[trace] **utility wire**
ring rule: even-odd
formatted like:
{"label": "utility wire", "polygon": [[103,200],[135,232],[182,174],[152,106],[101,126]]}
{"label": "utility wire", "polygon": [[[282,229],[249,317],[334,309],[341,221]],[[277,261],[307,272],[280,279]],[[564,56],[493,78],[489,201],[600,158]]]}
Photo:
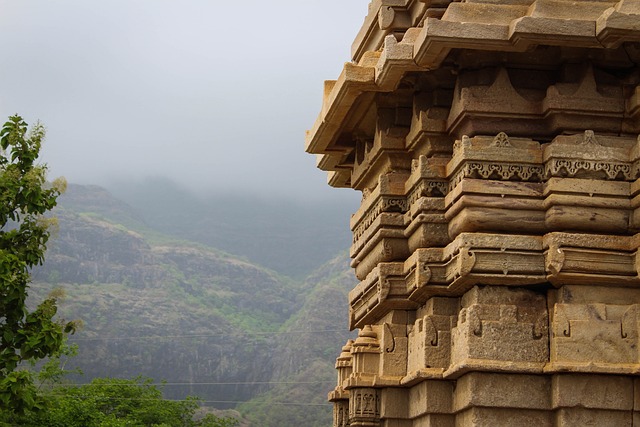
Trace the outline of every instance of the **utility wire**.
{"label": "utility wire", "polygon": [[[182,382],[173,382],[141,384],[144,386],[156,386],[160,387],[169,386],[184,386],[207,385],[272,385],[287,384],[291,385],[308,384],[332,384],[336,381],[260,381],[255,382],[200,382],[196,383]],[[138,384],[122,383],[118,383],[117,379],[112,383],[97,384],[95,383],[80,383],[58,384],[53,384],[52,387],[77,387],[84,386],[107,387],[135,387],[139,386]]]}
{"label": "utility wire", "polygon": [[69,337],[67,342],[90,341],[105,341],[151,339],[160,339],[201,338],[243,337],[262,336],[286,335],[299,334],[304,334],[339,333],[337,332],[348,333],[350,332],[344,329],[338,330],[304,330],[285,332],[263,332],[241,333],[215,334],[194,334],[190,335],[186,334],[174,335],[161,335],[139,336],[101,337]]}
{"label": "utility wire", "polygon": [[[73,396],[71,397],[83,399],[90,398],[98,400],[134,401],[153,401],[160,400],[176,402],[185,402],[190,401],[185,399],[167,399],[145,398],[108,397],[84,396]],[[331,406],[331,403],[326,403],[292,402],[269,402],[269,405],[298,406]],[[238,404],[252,402],[250,401],[215,400],[204,400],[194,399],[195,402],[200,403]],[[68,397],[66,394],[60,394],[52,393],[51,396]]]}

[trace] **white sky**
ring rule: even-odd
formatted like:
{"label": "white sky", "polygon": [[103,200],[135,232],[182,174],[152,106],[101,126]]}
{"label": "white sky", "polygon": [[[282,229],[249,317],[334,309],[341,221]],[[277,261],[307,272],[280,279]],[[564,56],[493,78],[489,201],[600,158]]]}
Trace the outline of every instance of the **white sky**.
{"label": "white sky", "polygon": [[367,13],[368,0],[208,0],[0,0],[0,121],[17,112],[31,124],[39,118],[48,131],[42,158],[49,165],[51,178],[61,175],[76,183],[103,183],[114,178],[133,179],[162,174],[194,188],[237,189],[302,196],[329,192],[325,174],[315,168],[315,157],[304,153],[304,131],[311,127],[321,107],[323,80],[337,78],[345,61],[350,61],[350,46]]}

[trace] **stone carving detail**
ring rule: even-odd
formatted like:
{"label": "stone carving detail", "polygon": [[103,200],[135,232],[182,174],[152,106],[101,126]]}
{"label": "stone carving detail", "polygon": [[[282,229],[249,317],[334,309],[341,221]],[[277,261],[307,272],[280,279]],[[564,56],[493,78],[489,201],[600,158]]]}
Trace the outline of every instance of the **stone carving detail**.
{"label": "stone carving detail", "polygon": [[424,327],[425,335],[430,345],[434,347],[438,346],[439,340],[438,331],[435,326],[432,316],[426,316],[423,323]]}
{"label": "stone carving detail", "polygon": [[530,181],[537,182],[541,181],[545,175],[544,167],[540,166],[524,164],[500,164],[481,162],[466,163],[461,170],[456,174],[450,182],[449,191],[456,187],[464,178],[485,179],[508,180],[518,179],[522,181]]}
{"label": "stone carving detail", "polygon": [[384,351],[387,353],[391,353],[395,351],[396,346],[396,342],[392,331],[388,323],[385,323],[384,325],[385,333],[382,335],[385,337],[384,348],[385,346]]}
{"label": "stone carving detail", "polygon": [[349,417],[352,424],[360,422],[377,422],[380,418],[380,394],[378,389],[372,388],[355,388],[350,390],[351,396],[349,402]]}
{"label": "stone carving detail", "polygon": [[468,309],[463,309],[461,312],[461,318],[460,323],[463,324],[468,321],[470,328],[475,336],[480,337],[482,336],[482,322],[478,314],[478,307],[473,306]]}
{"label": "stone carving detail", "polygon": [[449,182],[445,181],[423,180],[418,185],[412,192],[407,199],[407,207],[414,205],[420,197],[443,197],[447,195],[449,188]]}
{"label": "stone carving detail", "polygon": [[597,141],[593,130],[586,130],[582,141],[581,144],[584,145],[591,145],[589,144],[596,145],[600,145]]}
{"label": "stone carving detail", "polygon": [[455,153],[458,153],[466,147],[470,147],[471,145],[471,141],[468,135],[463,135],[461,139],[454,142],[453,149]]}
{"label": "stone carving detail", "polygon": [[512,147],[512,146],[506,133],[502,132],[500,132],[494,139],[492,145],[492,146],[501,147]]}
{"label": "stone carving detail", "polygon": [[614,180],[629,180],[633,179],[631,172],[631,167],[629,164],[621,163],[606,162],[583,160],[554,159],[546,163],[545,168],[545,175],[547,178],[554,177],[575,177],[581,174],[593,172],[604,172],[607,179]]}
{"label": "stone carving detail", "polygon": [[348,401],[339,401],[334,403],[334,416],[333,427],[350,427],[349,418],[349,406]]}

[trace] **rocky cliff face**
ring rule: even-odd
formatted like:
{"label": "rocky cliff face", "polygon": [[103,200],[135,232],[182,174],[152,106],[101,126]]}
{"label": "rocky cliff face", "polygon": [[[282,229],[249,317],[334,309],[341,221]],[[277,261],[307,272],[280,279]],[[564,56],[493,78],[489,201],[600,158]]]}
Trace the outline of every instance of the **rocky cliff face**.
{"label": "rocky cliff face", "polygon": [[[142,216],[101,189],[71,186],[55,213],[59,222],[59,230],[51,241],[44,266],[34,271],[33,298],[37,300],[56,287],[64,288],[68,297],[60,305],[60,316],[69,319],[82,319],[86,327],[71,340],[79,345],[79,354],[71,364],[80,366],[86,375],[77,381],[84,382],[95,376],[129,377],[143,375],[167,382],[165,390],[167,397],[178,398],[194,393],[218,408],[229,407],[258,397],[260,403],[243,406],[245,411],[259,426],[288,425],[296,417],[307,417],[307,425],[326,421],[330,415],[330,406],[317,407],[318,411],[297,412],[301,407],[276,405],[285,401],[323,403],[334,377],[334,350],[345,342],[346,293],[355,283],[344,256],[336,259],[303,280],[295,280],[208,246],[167,237],[148,226]],[[283,387],[282,382],[294,383]]]}

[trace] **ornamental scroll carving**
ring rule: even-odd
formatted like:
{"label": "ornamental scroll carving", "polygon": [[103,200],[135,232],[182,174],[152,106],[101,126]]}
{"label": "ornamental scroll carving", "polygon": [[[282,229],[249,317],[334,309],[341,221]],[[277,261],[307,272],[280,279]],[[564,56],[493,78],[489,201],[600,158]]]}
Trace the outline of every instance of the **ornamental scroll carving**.
{"label": "ornamental scroll carving", "polygon": [[545,178],[558,177],[585,177],[594,179],[617,180],[630,181],[638,178],[638,169],[630,157],[634,143],[630,138],[597,137],[592,130],[586,130],[582,135],[578,134],[566,136],[559,136],[545,148]]}
{"label": "ornamental scroll carving", "polygon": [[492,143],[492,146],[499,147],[512,147],[509,138],[505,132],[500,132],[494,139]]}
{"label": "ornamental scroll carving", "polygon": [[444,180],[427,180],[425,179],[419,183],[417,187],[413,190],[407,199],[408,207],[409,207],[418,201],[422,197],[442,197],[446,196],[449,190],[449,182]]}
{"label": "ornamental scroll carving", "polygon": [[384,323],[384,332],[383,336],[384,340],[384,351],[387,353],[391,353],[395,351],[396,345],[395,336],[394,338],[393,332],[390,327],[388,323]]}
{"label": "ornamental scroll carving", "polygon": [[623,180],[628,181],[636,178],[632,176],[632,168],[630,164],[626,163],[567,159],[553,159],[545,163],[545,169],[544,174],[547,178],[556,177],[578,177],[585,174],[590,176],[594,173],[603,175],[606,179],[613,180]]}
{"label": "ornamental scroll carving", "polygon": [[546,173],[543,166],[532,165],[528,164],[503,164],[483,162],[469,162],[464,165],[452,178],[449,185],[449,191],[456,187],[464,178],[481,179],[512,180],[516,179],[522,181],[541,182]]}
{"label": "ornamental scroll carving", "polygon": [[423,322],[425,334],[426,341],[430,346],[435,347],[439,345],[439,338],[438,331],[434,322],[432,316],[425,316]]}

